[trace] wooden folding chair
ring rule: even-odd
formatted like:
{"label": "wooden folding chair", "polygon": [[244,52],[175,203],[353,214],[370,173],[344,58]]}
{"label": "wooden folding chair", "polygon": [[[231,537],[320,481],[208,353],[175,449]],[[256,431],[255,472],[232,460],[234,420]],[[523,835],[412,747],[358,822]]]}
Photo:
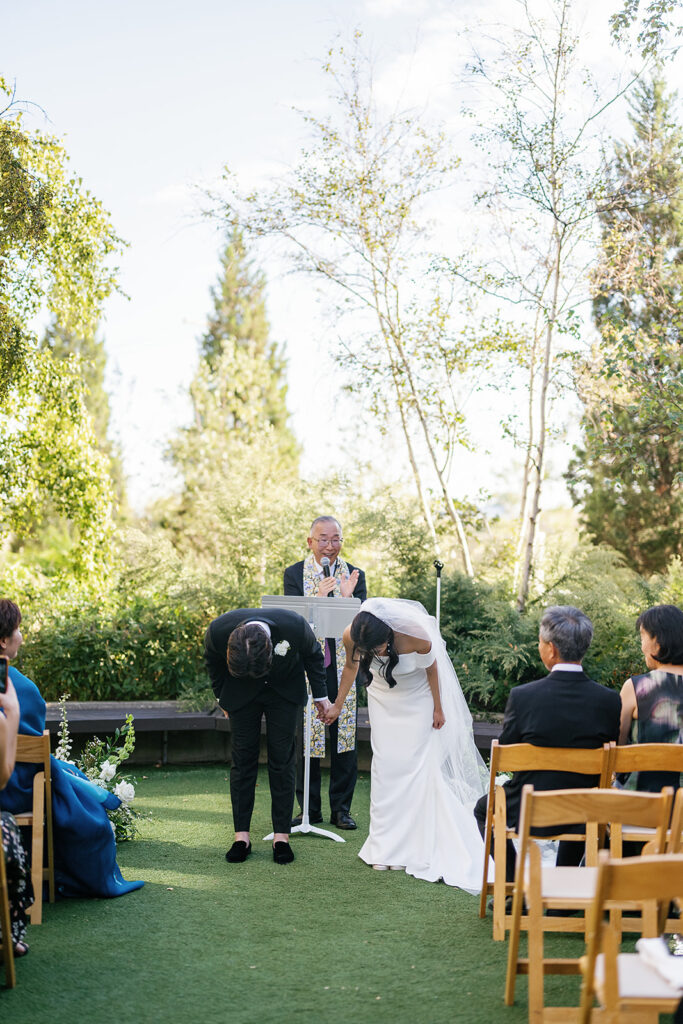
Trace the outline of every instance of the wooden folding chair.
{"label": "wooden folding chair", "polygon": [[[506,897],[513,892],[513,882],[506,882],[506,839],[518,839],[518,832],[507,826],[505,789],[494,781],[499,774],[520,771],[564,771],[598,776],[600,788],[608,787],[610,776],[610,743],[593,749],[541,747],[526,743],[502,745],[495,739],[491,745],[489,786],[485,836],[485,851],[491,850],[491,836],[493,832],[493,855],[495,871],[493,884],[488,880],[489,858],[485,856],[480,902],[479,917],[485,917],[487,897],[493,892],[493,940],[503,941],[512,918],[505,910]],[[553,839],[581,840],[586,837],[573,833],[568,835],[547,836]]]}
{"label": "wooden folding chair", "polygon": [[[48,881],[49,902],[55,902],[54,853],[52,819],[52,804],[50,746],[50,734],[46,729],[40,737],[18,734],[17,741],[16,763],[42,764],[42,769],[36,773],[33,782],[33,800],[31,809],[13,815],[18,825],[31,827],[31,874],[34,891],[34,904],[29,912],[32,924],[42,923],[43,882]],[[47,865],[44,867],[44,847],[47,851]]]}
{"label": "wooden folding chair", "polygon": [[3,845],[0,836],[0,924],[2,935],[2,942],[1,947],[5,970],[5,983],[7,988],[14,988],[16,984],[16,977],[11,927],[9,897],[8,892],[6,868]]}
{"label": "wooden folding chair", "polygon": [[581,1002],[578,1020],[582,1024],[589,1024],[593,1011],[593,1004],[596,996],[604,1008],[601,1018],[613,1022],[636,1019],[643,1024],[657,1024],[660,1013],[674,1013],[681,999],[681,993],[637,954],[619,954],[619,938],[612,924],[604,922],[605,909],[611,904],[632,901],[658,901],[657,935],[661,932],[670,900],[683,899],[683,854],[670,854],[613,860],[601,853],[594,900],[589,913],[588,942],[587,952],[580,962],[582,977]]}
{"label": "wooden folding chair", "polygon": [[[543,980],[546,973],[575,974],[579,972],[579,958],[545,958],[543,950],[544,931],[583,932],[587,923],[585,915],[592,903],[596,891],[598,852],[601,829],[613,822],[627,822],[656,829],[657,853],[664,851],[674,791],[669,787],[660,794],[637,793],[615,789],[536,791],[530,786],[524,786],[520,824],[520,850],[517,864],[508,952],[505,1004],[513,1005],[516,975],[529,974],[529,1020],[561,1020],[565,1008],[554,1008],[559,1012],[544,1010]],[[532,829],[557,827],[575,822],[586,827],[586,867],[542,867],[540,850],[531,833]],[[529,908],[526,923],[528,930],[528,958],[519,958],[519,944],[522,925],[522,904],[525,897]],[[583,916],[543,916],[544,910],[565,910],[570,915],[583,910]],[[638,909],[643,905],[628,901],[623,907]]]}
{"label": "wooden folding chair", "polygon": [[[652,771],[683,772],[683,744],[647,743],[622,746],[611,744],[610,761],[610,774]],[[622,841],[647,842],[653,838],[653,830],[640,829],[632,825],[624,824],[623,828],[614,836],[617,846],[611,843],[612,858],[621,857],[621,849],[618,844]]]}

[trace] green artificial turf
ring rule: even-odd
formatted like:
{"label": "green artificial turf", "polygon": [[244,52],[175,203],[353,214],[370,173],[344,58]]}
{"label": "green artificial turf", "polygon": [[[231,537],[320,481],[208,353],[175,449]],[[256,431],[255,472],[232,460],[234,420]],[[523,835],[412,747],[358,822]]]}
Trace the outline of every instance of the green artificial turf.
{"label": "green artificial turf", "polygon": [[[366,1024],[435,1024],[502,1021],[514,1024],[527,1020],[526,978],[519,978],[516,1007],[503,1007],[506,944],[491,941],[491,919],[478,919],[478,898],[440,884],[430,884],[396,872],[375,872],[356,857],[368,830],[369,776],[360,776],[353,808],[360,829],[345,833],[345,845],[312,836],[294,836],[295,863],[275,866],[265,835],[270,829],[267,774],[260,772],[252,834],[254,853],[243,865],[227,865],[223,855],[232,838],[225,766],[177,769],[149,768],[139,774],[137,807],[153,816],[142,824],[142,838],[120,846],[119,861],[125,878],[145,878],[144,889],[114,900],[64,901],[45,906],[43,925],[29,928],[30,956],[17,962],[18,988],[0,991],[0,1021],[15,1024],[80,1024],[175,1022],[271,1024]],[[545,986],[556,1004],[577,1005],[578,978],[549,978]],[[554,955],[575,955],[582,945],[579,936],[552,937],[548,941]]]}

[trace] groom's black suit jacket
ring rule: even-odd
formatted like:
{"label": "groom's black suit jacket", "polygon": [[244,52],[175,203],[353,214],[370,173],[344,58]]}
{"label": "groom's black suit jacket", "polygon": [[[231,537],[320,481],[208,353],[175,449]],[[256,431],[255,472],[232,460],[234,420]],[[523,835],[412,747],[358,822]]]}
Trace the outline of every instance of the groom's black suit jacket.
{"label": "groom's black suit jacket", "polygon": [[[621,706],[620,695],[590,679],[584,672],[553,671],[546,677],[511,689],[505,712],[503,728],[500,738],[500,744],[527,743],[547,747],[595,748],[618,738]],[[599,781],[598,777],[555,771],[516,772],[511,782],[505,783],[507,824],[514,829],[518,824],[522,790],[524,784],[531,784],[538,790],[594,787]]]}
{"label": "groom's black suit jacket", "polygon": [[[309,681],[314,699],[327,697],[324,660],[321,647],[305,619],[297,613],[288,610],[238,609],[221,615],[210,624],[205,637],[205,662],[214,693],[221,707],[230,713],[237,710],[259,695],[267,684],[284,699],[303,706],[307,700],[306,675]],[[268,674],[259,678],[234,677],[229,673],[227,663],[227,648],[229,636],[236,627],[248,621],[266,622],[270,628],[273,649],[282,641],[289,642],[289,648],[284,655],[274,653]]]}

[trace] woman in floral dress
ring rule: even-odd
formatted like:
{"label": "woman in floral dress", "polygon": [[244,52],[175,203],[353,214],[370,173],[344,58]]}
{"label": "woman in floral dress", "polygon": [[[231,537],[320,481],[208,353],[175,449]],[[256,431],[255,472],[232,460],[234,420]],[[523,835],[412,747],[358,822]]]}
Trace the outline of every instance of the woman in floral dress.
{"label": "woman in floral dress", "polygon": [[[11,935],[15,957],[24,956],[29,951],[25,939],[28,921],[27,912],[33,901],[33,896],[28,861],[17,825],[11,814],[0,811],[0,828],[6,868],[10,908]],[[0,791],[4,788],[13,771],[16,751],[16,740],[19,722],[19,706],[13,683],[9,679],[6,692],[0,694]],[[0,941],[4,941],[0,927]]]}

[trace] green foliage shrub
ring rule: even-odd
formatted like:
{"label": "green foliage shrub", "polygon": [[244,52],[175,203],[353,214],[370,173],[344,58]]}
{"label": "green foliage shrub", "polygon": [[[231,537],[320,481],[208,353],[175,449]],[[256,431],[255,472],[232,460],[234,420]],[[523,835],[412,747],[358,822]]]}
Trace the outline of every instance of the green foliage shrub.
{"label": "green foliage shrub", "polygon": [[[594,625],[594,638],[584,663],[587,673],[601,683],[618,689],[632,673],[645,669],[635,624],[638,613],[648,606],[666,600],[683,604],[683,567],[674,559],[668,578],[648,581],[626,568],[620,556],[609,548],[584,545],[567,552],[548,551],[536,582],[536,592],[523,615],[516,611],[511,592],[501,585],[480,582],[456,573],[445,575],[442,580],[441,607],[441,630],[464,692],[474,712],[503,712],[511,687],[545,675],[537,648],[539,623],[544,609],[552,605],[576,605],[588,614]],[[418,586],[413,585],[402,592],[404,597],[420,600],[432,613],[435,608],[435,578]]]}
{"label": "green foliage shrub", "polygon": [[[55,700],[66,690],[73,700],[126,700],[190,698],[194,707],[210,706],[213,701],[203,663],[203,637],[209,621],[226,609],[258,605],[262,593],[281,593],[281,559],[303,557],[308,522],[301,526],[300,550],[295,550],[296,527],[288,523],[280,531],[289,535],[291,548],[277,560],[268,558],[262,578],[248,559],[234,557],[228,535],[222,535],[223,555],[211,569],[184,552],[179,555],[162,530],[126,533],[122,546],[122,566],[116,576],[81,584],[63,577],[43,577],[14,561],[0,567],[0,593],[14,598],[23,610],[25,641],[17,666],[36,681],[46,699]],[[595,636],[584,665],[590,676],[617,689],[630,674],[644,669],[635,623],[638,613],[662,600],[683,605],[683,563],[674,558],[667,576],[647,581],[625,567],[619,555],[609,549],[583,545],[568,551],[548,550],[534,581],[534,592],[524,615],[516,611],[511,586],[446,572],[442,581],[441,630],[473,713],[502,713],[511,687],[545,674],[537,652],[538,625],[543,609],[553,604],[574,604],[584,609],[594,622]],[[362,514],[346,516],[344,554],[367,570],[370,595],[401,596],[421,601],[431,613],[435,610],[435,577],[425,540],[403,506],[378,503],[364,503]],[[265,546],[258,542],[259,520],[244,520],[248,538],[240,537],[240,547],[258,562]]]}
{"label": "green foliage shrub", "polygon": [[202,693],[205,705],[213,702],[203,664],[203,638],[208,624],[219,612],[240,605],[238,594],[220,574],[198,574],[188,568],[162,539],[133,533],[125,537],[127,564],[113,583],[91,581],[88,588],[55,579],[46,579],[7,568],[0,576],[1,592],[16,600],[22,611],[25,642],[17,660],[18,667],[36,682],[46,700],[57,700],[62,692],[69,692],[72,700],[105,700],[174,699],[187,691]]}
{"label": "green foliage shrub", "polygon": [[[533,612],[523,616],[515,611],[510,594],[502,587],[473,580],[459,573],[442,576],[441,605],[441,631],[466,697],[473,710],[491,712],[503,711],[511,686],[539,677],[543,673],[537,647],[539,615]],[[435,610],[435,581],[431,580],[420,587],[414,586],[402,596],[421,601],[431,613]]]}
{"label": "green foliage shrub", "polygon": [[27,644],[21,654],[21,667],[38,685],[45,699],[57,700],[61,692],[69,692],[72,700],[101,700],[174,699],[185,687],[196,685],[203,673],[202,652],[207,616],[198,600],[186,601],[180,594],[174,599],[158,600],[151,606],[142,599],[112,612],[81,608],[43,621],[38,632],[29,631]]}

